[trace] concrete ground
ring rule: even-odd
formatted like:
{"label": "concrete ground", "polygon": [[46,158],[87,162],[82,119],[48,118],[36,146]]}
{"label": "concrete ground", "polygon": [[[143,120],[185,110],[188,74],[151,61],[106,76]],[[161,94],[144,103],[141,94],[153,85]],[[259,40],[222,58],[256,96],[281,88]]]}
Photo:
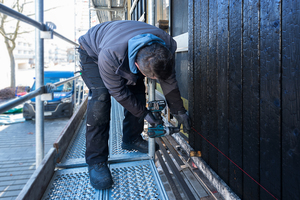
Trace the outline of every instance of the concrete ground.
{"label": "concrete ground", "polygon": [[[35,121],[30,120],[22,123],[18,123],[9,125],[4,125],[0,126],[0,200],[9,199],[15,199],[33,173],[36,167],[35,164],[35,156],[36,152],[35,139]],[[45,120],[44,152],[47,153],[67,123],[69,119],[67,118],[63,118],[59,119],[51,119]]]}

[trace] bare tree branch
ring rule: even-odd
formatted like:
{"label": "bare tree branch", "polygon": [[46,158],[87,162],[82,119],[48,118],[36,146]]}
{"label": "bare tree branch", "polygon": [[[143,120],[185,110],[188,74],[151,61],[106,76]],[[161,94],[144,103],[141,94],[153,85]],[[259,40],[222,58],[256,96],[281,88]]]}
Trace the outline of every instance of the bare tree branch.
{"label": "bare tree branch", "polygon": [[32,3],[34,3],[34,1],[30,1],[28,2],[24,2],[24,5]]}
{"label": "bare tree branch", "polygon": [[[15,49],[16,45],[16,40],[18,35],[24,33],[29,32],[27,31],[20,32],[20,21],[18,20],[16,21],[14,31],[9,33],[6,33],[5,28],[5,24],[9,23],[10,24],[9,20],[7,20],[7,15],[1,14],[0,30],[0,34],[4,37],[4,42],[8,51],[11,63],[10,65],[11,69],[11,87],[15,87],[15,64],[13,50]],[[10,6],[11,8],[16,10],[17,12],[22,13],[24,12],[24,6],[29,3],[27,0],[20,2],[20,0],[17,0],[13,2],[12,6]],[[0,3],[3,3],[4,5],[4,0],[0,0]]]}
{"label": "bare tree branch", "polygon": [[[58,6],[54,7],[47,9],[44,10],[44,13],[58,8],[62,7],[64,6]],[[35,13],[30,13],[32,14],[28,14],[25,16],[30,17],[35,15]],[[11,17],[8,21],[7,19],[7,22],[10,22],[16,19],[12,18],[11,20]]]}
{"label": "bare tree branch", "polygon": [[1,22],[0,27],[4,27],[4,24],[7,17],[8,16],[3,14],[1,20]]}
{"label": "bare tree branch", "polygon": [[[64,7],[62,6],[55,6],[57,7],[48,8],[50,9],[45,9],[44,12],[45,12],[56,9],[60,7]],[[34,16],[36,14],[34,13],[31,14],[25,15],[29,17],[31,16]]]}
{"label": "bare tree branch", "polygon": [[6,33],[4,27],[5,20],[7,17],[7,15],[3,15],[3,17],[1,19],[0,29],[0,33],[5,37],[6,37]]}
{"label": "bare tree branch", "polygon": [[12,35],[12,37],[13,35],[12,40],[15,41],[18,35],[18,32],[20,28],[20,24],[19,26],[20,22],[19,19],[16,24],[15,33],[16,34]]}
{"label": "bare tree branch", "polygon": [[6,34],[0,29],[0,34],[5,38],[6,38]]}
{"label": "bare tree branch", "polygon": [[[15,33],[2,33],[6,35],[6,36],[10,36],[14,34]],[[1,31],[1,30],[0,29],[0,31]]]}
{"label": "bare tree branch", "polygon": [[33,32],[35,30],[30,30],[32,31],[27,31],[19,32],[18,35],[22,34],[29,33]]}

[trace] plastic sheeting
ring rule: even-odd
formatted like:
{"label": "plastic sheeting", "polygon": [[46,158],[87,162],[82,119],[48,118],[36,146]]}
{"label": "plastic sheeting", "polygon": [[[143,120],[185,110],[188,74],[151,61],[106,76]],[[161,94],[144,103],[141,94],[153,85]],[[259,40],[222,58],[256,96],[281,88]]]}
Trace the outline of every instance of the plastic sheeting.
{"label": "plastic sheeting", "polygon": [[11,124],[24,122],[25,120],[25,118],[23,118],[23,114],[21,113],[17,114],[1,114],[0,117],[0,125],[6,125]]}

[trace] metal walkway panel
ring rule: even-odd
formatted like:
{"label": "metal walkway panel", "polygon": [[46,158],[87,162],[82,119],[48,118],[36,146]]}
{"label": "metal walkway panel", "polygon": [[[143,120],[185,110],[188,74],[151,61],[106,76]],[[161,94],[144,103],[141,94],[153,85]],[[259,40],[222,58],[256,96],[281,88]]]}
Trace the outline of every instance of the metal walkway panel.
{"label": "metal walkway panel", "polygon": [[[108,162],[117,162],[137,160],[149,159],[148,154],[142,153],[135,150],[130,150],[132,151],[122,149],[121,144],[122,146],[122,139],[123,135],[122,130],[122,125],[124,117],[124,110],[122,106],[113,98],[111,98],[112,104],[110,126],[109,149],[109,155]],[[85,160],[86,140],[85,136],[86,128],[86,116],[79,130],[73,138],[62,160],[58,165],[60,167],[66,168],[87,166]]]}
{"label": "metal walkway panel", "polygon": [[111,164],[110,168],[114,182],[113,187],[105,192],[105,200],[113,200],[111,199],[126,200],[132,199],[138,200],[142,200],[152,199],[150,200],[158,199],[162,200],[164,199],[168,199],[167,195],[159,176],[155,166],[152,160],[144,160],[142,161],[135,161],[119,163]]}
{"label": "metal walkway panel", "polygon": [[71,199],[82,199],[80,200],[87,199],[85,200],[92,199],[103,199],[103,191],[97,190],[92,187],[89,180],[89,176],[87,166],[82,168],[66,169],[56,171],[50,182],[42,199],[42,200]]}
{"label": "metal walkway panel", "polygon": [[161,200],[168,199],[167,195],[154,164],[152,160],[144,160],[142,161],[135,161],[110,164],[109,166],[113,177],[114,183],[111,189],[103,190],[95,190],[90,184],[89,176],[87,167],[65,169],[56,171],[46,190],[42,199],[44,200],[65,199],[79,199],[112,200],[116,199],[121,200],[126,200],[131,199],[137,200],[141,199],[145,200],[150,199],[152,200],[157,199]]}
{"label": "metal walkway panel", "polygon": [[134,160],[149,159],[149,158],[148,154],[143,153],[139,152],[136,150],[130,150],[132,151],[122,149],[121,144],[122,146],[122,139],[123,135],[122,131],[122,127],[124,116],[124,110],[122,106],[113,98],[112,99],[112,110],[111,117],[112,117],[110,126],[110,130],[109,151],[109,161],[119,162],[122,161],[129,161]]}

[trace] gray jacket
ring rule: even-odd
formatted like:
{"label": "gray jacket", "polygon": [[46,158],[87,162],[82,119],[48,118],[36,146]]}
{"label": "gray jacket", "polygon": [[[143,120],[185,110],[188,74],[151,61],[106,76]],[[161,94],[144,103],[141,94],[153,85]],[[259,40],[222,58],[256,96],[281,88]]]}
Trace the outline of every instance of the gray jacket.
{"label": "gray jacket", "polygon": [[[173,38],[162,30],[143,22],[133,21],[125,21],[115,21],[102,23],[93,27],[84,35],[79,38],[79,42],[87,52],[89,56],[93,57],[98,63],[99,71],[102,79],[110,94],[125,108],[137,117],[142,117],[146,110],[145,106],[138,102],[134,95],[129,91],[126,85],[135,85],[138,78],[138,75],[132,73],[129,68],[128,57],[128,42],[131,38],[140,34],[150,33],[164,40],[168,49],[174,54],[177,47],[177,45]],[[168,104],[173,114],[177,114],[178,111],[185,111],[180,95],[175,74],[175,69],[174,72],[166,81],[159,80],[160,83]]]}

